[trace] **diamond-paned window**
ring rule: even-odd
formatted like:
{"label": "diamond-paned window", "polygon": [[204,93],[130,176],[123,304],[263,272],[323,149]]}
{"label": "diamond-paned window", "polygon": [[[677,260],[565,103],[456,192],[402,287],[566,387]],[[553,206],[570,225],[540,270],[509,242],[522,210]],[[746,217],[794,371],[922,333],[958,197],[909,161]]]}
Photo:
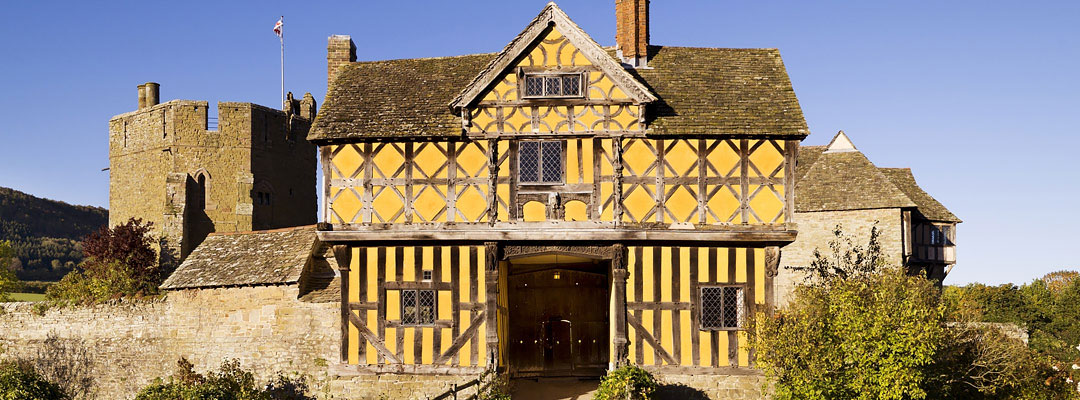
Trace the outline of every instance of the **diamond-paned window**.
{"label": "diamond-paned window", "polygon": [[710,286],[701,288],[701,302],[700,306],[701,318],[701,330],[713,330],[736,329],[741,328],[745,319],[744,289],[740,286]]}
{"label": "diamond-paned window", "polygon": [[524,97],[529,98],[554,98],[581,97],[582,93],[581,80],[581,73],[571,73],[549,74],[534,74],[525,76],[525,82]]}
{"label": "diamond-paned window", "polygon": [[401,323],[404,325],[429,325],[434,323],[437,318],[435,304],[435,290],[403,290],[401,293]]}
{"label": "diamond-paned window", "polygon": [[518,148],[519,168],[519,183],[563,183],[563,141],[521,141]]}

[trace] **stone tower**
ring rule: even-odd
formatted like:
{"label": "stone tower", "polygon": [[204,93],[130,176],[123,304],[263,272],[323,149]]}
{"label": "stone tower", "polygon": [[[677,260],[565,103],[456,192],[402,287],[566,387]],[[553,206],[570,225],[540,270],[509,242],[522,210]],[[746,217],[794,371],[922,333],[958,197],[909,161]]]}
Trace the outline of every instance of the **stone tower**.
{"label": "stone tower", "polygon": [[309,93],[297,101],[290,93],[282,111],[250,103],[222,102],[217,104],[217,118],[210,117],[208,101],[174,100],[159,104],[159,86],[156,82],[139,85],[139,109],[110,118],[110,225],[116,225],[133,217],[152,222],[160,243],[162,261],[171,264],[181,262],[210,232],[231,232],[270,229],[311,224],[316,222],[316,147],[305,139],[316,112],[315,101]]}

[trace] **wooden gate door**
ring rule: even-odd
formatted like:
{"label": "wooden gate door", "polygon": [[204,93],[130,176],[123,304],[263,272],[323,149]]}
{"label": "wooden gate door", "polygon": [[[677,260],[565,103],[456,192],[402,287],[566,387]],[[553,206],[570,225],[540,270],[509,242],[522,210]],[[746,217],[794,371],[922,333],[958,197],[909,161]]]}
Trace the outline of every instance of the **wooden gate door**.
{"label": "wooden gate door", "polygon": [[512,266],[509,278],[509,365],[511,374],[518,377],[541,376],[601,376],[607,367],[609,337],[608,326],[609,283],[606,263],[595,264],[547,266]]}

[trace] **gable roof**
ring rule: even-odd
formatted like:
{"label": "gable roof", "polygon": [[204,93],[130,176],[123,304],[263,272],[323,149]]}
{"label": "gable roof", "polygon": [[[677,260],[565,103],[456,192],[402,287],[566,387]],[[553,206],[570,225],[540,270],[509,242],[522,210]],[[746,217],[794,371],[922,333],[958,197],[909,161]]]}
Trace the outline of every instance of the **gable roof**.
{"label": "gable roof", "polygon": [[[810,133],[778,49],[695,48],[666,46],[649,46],[649,68],[625,70],[620,65],[613,48],[602,48],[603,52],[588,55],[597,65],[618,66],[612,76],[631,76],[633,80],[619,84],[642,87],[656,99],[647,105],[646,123],[648,135],[723,135],[804,137]],[[460,115],[446,106],[460,104],[485,85],[481,82],[501,72],[497,67],[509,59],[513,49],[532,43],[525,38],[535,29],[547,29],[541,21],[566,19],[555,24],[568,39],[578,36],[573,44],[595,51],[599,46],[556,7],[549,5],[503,52],[450,57],[361,62],[350,63],[342,67],[328,89],[327,96],[311,128],[308,139],[320,143],[347,141],[364,138],[395,138],[463,137]]]}
{"label": "gable roof", "polygon": [[[828,147],[813,147],[803,155],[805,148],[801,148],[796,167],[796,212],[834,211],[868,209],[915,207],[915,203],[859,151],[855,150],[847,136],[841,131],[834,138]],[[834,143],[841,143],[844,148],[839,151],[830,151]],[[807,161],[805,165],[798,164]]]}
{"label": "gable roof", "polygon": [[656,97],[643,85],[626,71],[621,65],[606,53],[604,49],[575,23],[553,2],[549,2],[535,19],[497,55],[462,91],[448,106],[456,112],[471,105],[505,73],[515,62],[527,55],[526,51],[534,43],[539,40],[548,27],[552,27],[569,40],[571,44],[613,81],[621,90],[639,104],[655,101]]}
{"label": "gable roof", "polygon": [[[809,133],[803,114],[778,50],[774,49],[739,49],[650,46],[650,68],[628,71],[655,93],[658,100],[648,105],[647,117],[648,135],[736,135],[804,137]],[[449,111],[445,105],[496,55],[490,53],[464,56],[351,63],[341,68],[311,129],[308,140],[322,142],[366,138],[411,137],[461,137],[463,133],[459,116]],[[607,48],[608,57],[615,61],[614,48]]]}
{"label": "gable roof", "polygon": [[161,285],[162,289],[169,290],[208,287],[265,285],[298,283],[308,261],[318,245],[314,225],[276,230],[235,233],[216,233],[209,235]]}
{"label": "gable roof", "polygon": [[917,208],[922,215],[929,220],[936,221],[958,223],[963,222],[942,204],[918,186],[910,168],[880,168],[881,172],[886,176],[902,191],[917,204]]}
{"label": "gable roof", "polygon": [[826,147],[825,152],[831,153],[836,152],[843,152],[858,151],[854,144],[846,134],[841,129]]}

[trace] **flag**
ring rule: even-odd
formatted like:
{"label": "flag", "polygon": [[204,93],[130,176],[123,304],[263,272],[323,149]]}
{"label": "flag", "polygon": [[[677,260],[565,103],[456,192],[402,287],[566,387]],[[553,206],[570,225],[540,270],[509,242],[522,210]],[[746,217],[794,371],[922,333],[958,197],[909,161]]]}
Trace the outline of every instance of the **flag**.
{"label": "flag", "polygon": [[283,24],[283,17],[277,21],[274,27],[274,33],[280,38],[284,37],[283,36],[282,32]]}

